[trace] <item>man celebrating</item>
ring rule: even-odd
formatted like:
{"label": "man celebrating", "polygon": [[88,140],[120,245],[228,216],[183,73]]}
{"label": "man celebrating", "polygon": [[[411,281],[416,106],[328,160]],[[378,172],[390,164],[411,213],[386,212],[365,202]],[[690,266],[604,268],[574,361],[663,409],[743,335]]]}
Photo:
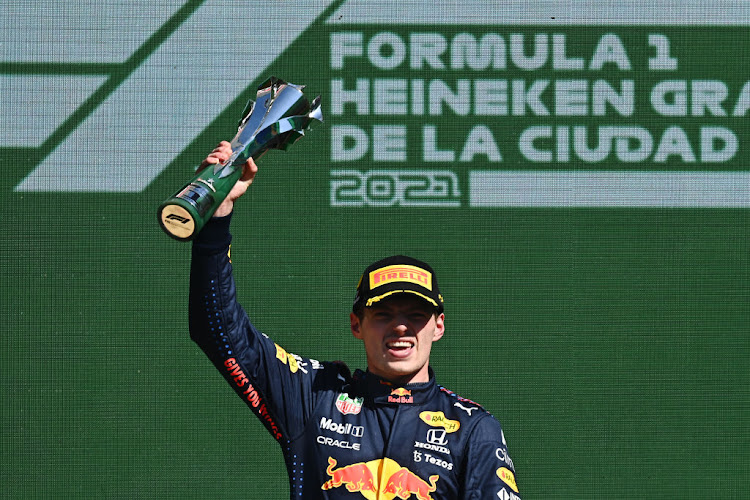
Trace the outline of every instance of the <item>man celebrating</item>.
{"label": "man celebrating", "polygon": [[[428,264],[407,256],[391,256],[367,266],[358,283],[350,320],[352,335],[364,343],[368,370],[353,373],[342,363],[321,362],[291,354],[254,328],[236,299],[229,249],[231,239],[229,228],[234,202],[244,194],[257,172],[257,165],[249,159],[240,180],[193,243],[190,296],[190,335],[282,447],[289,476],[291,499],[349,499],[361,495],[368,499],[475,500],[520,498],[513,466],[499,422],[480,406],[438,385],[429,363],[432,345],[443,336],[445,329],[444,307],[435,273]],[[225,161],[231,154],[229,143],[223,142],[203,161],[203,167]]]}

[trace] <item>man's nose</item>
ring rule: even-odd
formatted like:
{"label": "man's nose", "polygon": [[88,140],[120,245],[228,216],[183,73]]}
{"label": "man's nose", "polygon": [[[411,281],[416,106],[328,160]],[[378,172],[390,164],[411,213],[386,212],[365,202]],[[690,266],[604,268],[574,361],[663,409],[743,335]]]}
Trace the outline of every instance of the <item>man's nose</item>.
{"label": "man's nose", "polygon": [[397,316],[394,320],[393,330],[399,335],[404,335],[408,332],[409,328],[408,321],[405,316]]}

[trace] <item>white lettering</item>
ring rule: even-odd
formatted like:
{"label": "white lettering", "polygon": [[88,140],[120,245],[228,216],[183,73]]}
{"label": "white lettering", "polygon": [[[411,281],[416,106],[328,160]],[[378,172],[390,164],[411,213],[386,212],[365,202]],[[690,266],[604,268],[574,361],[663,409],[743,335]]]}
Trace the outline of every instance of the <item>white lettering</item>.
{"label": "white lettering", "polygon": [[525,158],[531,161],[538,162],[549,162],[553,161],[553,155],[551,151],[546,151],[539,149],[535,146],[535,142],[539,139],[549,138],[552,137],[552,126],[536,126],[529,127],[522,132],[519,141],[519,147],[520,151]]}
{"label": "white lettering", "polygon": [[656,112],[664,116],[687,116],[687,84],[685,81],[673,80],[667,80],[659,83],[652,88],[651,97],[651,102],[652,106]]}
{"label": "white lettering", "polygon": [[620,116],[632,116],[635,111],[635,85],[633,80],[621,80],[621,92],[617,93],[607,81],[601,80],[594,81],[591,94],[593,99],[592,108],[592,114],[595,116],[605,116],[607,108],[605,105],[610,104],[617,112]]}
{"label": "white lettering", "polygon": [[695,162],[696,158],[688,139],[687,135],[683,129],[677,126],[673,126],[666,129],[663,135],[656,152],[653,161],[658,162],[666,162],[670,156],[679,156],[683,162]]}
{"label": "white lettering", "polygon": [[725,162],[731,159],[738,151],[739,143],[737,136],[730,130],[723,127],[701,127],[701,162]]}
{"label": "white lettering", "polygon": [[331,113],[335,116],[344,114],[344,106],[347,102],[355,104],[355,111],[357,115],[366,115],[370,114],[370,87],[368,79],[358,78],[355,83],[355,90],[345,90],[344,87],[343,79],[331,79]]}
{"label": "white lettering", "polygon": [[461,194],[457,175],[452,170],[396,170],[374,169],[364,172],[357,170],[331,170],[330,195],[331,206],[376,206],[380,207],[399,206],[460,207]]}
{"label": "white lettering", "polygon": [[568,58],[566,54],[566,36],[563,34],[553,34],[553,68],[557,70],[580,70],[584,68],[585,64],[583,58]]}
{"label": "white lettering", "polygon": [[589,146],[588,131],[586,127],[576,125],[573,129],[573,148],[577,157],[587,162],[598,162],[602,161],[609,156],[611,149],[612,127],[603,127],[598,130],[598,142],[595,148],[591,149]]}
{"label": "white lettering", "polygon": [[417,116],[421,116],[425,114],[424,82],[424,80],[414,79],[411,82],[411,114]]}
{"label": "white lettering", "polygon": [[[651,103],[654,110],[664,116],[693,116],[698,117],[709,116],[728,117],[730,105],[726,102],[729,98],[729,87],[725,82],[714,80],[695,80],[691,81],[679,80],[668,80],[657,83],[651,90]],[[744,116],[750,107],[750,82],[746,82],[738,95],[732,111],[732,116]]]}
{"label": "white lettering", "polygon": [[649,34],[648,40],[648,44],[656,49],[656,57],[650,58],[648,62],[649,68],[651,70],[676,70],[678,66],[678,62],[676,58],[671,57],[670,52],[670,44],[669,40],[665,35],[659,34]]}
{"label": "white lettering", "polygon": [[440,57],[446,50],[447,44],[445,37],[438,33],[416,33],[411,35],[410,40],[410,65],[411,69],[422,69],[426,63],[427,68],[443,70],[445,66]]}
{"label": "white lettering", "polygon": [[699,80],[691,82],[691,115],[702,117],[706,111],[713,116],[727,116],[726,112],[722,107],[722,103],[728,96],[729,92],[727,86],[724,82],[716,81],[706,81]]}
{"label": "white lettering", "polygon": [[476,155],[482,155],[486,156],[487,160],[491,162],[499,162],[503,160],[491,130],[487,126],[481,125],[476,125],[469,133],[459,159],[460,162],[469,162],[473,161]]}
{"label": "white lettering", "polygon": [[429,84],[429,115],[438,116],[442,115],[443,104],[447,105],[454,113],[461,116],[465,116],[469,114],[471,107],[471,85],[469,80],[461,79],[456,82],[457,88],[455,92],[442,80],[432,80]]}
{"label": "white lettering", "polygon": [[367,52],[370,62],[378,69],[388,70],[396,68],[402,64],[406,55],[406,45],[399,36],[393,33],[383,32],[374,36],[368,44]]}
{"label": "white lettering", "polygon": [[588,80],[559,80],[555,82],[555,112],[557,116],[586,116],[588,113]]}
{"label": "white lettering", "polygon": [[[343,69],[346,59],[366,57],[373,67],[384,70],[393,70],[407,63],[410,69],[417,70],[427,69],[440,70],[446,69],[483,71],[508,69],[508,61],[519,70],[530,71],[539,70],[546,66],[555,71],[600,71],[609,65],[615,65],[618,70],[627,71],[633,68],[622,40],[615,33],[606,33],[592,46],[570,39],[569,35],[561,33],[535,33],[532,40],[528,35],[521,33],[511,33],[506,37],[496,33],[485,33],[480,36],[468,33],[458,33],[449,39],[445,34],[433,32],[419,32],[409,33],[407,42],[401,35],[391,32],[380,32],[375,34],[365,43],[363,32],[340,32],[331,34],[331,69]],[[664,35],[649,34],[649,45],[656,49],[656,55],[648,60],[650,70],[677,70],[677,60],[670,55],[669,41]],[[588,51],[582,56],[571,56],[569,52],[571,48]]]}
{"label": "white lettering", "polygon": [[549,80],[537,80],[533,82],[530,89],[526,90],[526,82],[523,80],[512,80],[512,114],[515,116],[525,116],[527,107],[531,109],[536,116],[546,116],[551,115],[549,111],[541,101],[541,95],[549,84]]}
{"label": "white lettering", "polygon": [[450,449],[444,446],[435,445],[427,443],[419,442],[415,442],[414,445],[416,448],[427,449],[425,450],[435,451],[446,454],[450,454]]}
{"label": "white lettering", "polygon": [[406,126],[399,126],[375,125],[373,128],[373,161],[406,161],[407,157],[407,142],[406,135],[407,133]]}
{"label": "white lettering", "polygon": [[360,443],[350,443],[349,441],[341,440],[337,440],[329,437],[323,436],[319,436],[315,439],[318,443],[323,445],[345,449],[350,449],[356,451],[360,451]]}
{"label": "white lettering", "polygon": [[333,32],[330,41],[331,51],[330,56],[332,69],[342,69],[344,65],[344,60],[346,57],[353,56],[361,57],[363,54],[363,34],[360,32]]}
{"label": "white lettering", "polygon": [[[459,79],[452,83],[439,79],[430,80],[389,78],[366,79],[360,78],[348,82],[340,78],[331,79],[331,112],[335,117],[350,113],[360,116],[372,114],[382,116],[430,115],[441,116],[450,113],[460,116],[523,116],[527,115],[546,116],[553,114],[560,116],[604,116],[613,111],[622,116],[632,116],[635,110],[635,83],[628,78],[619,82],[620,87],[605,80],[569,79],[549,80]],[[664,116],[685,116],[688,111],[687,83],[683,81],[665,81],[652,88],[652,102],[655,110]],[[720,82],[703,82],[695,85],[694,114],[701,117],[706,111],[716,116],[725,116],[726,112],[721,106],[726,97],[726,86]],[[551,83],[554,87],[550,94],[546,92]]]}
{"label": "white lettering", "polygon": [[653,147],[653,140],[651,135],[644,127],[633,126],[629,127],[619,127],[611,132],[615,142],[615,149],[617,158],[624,162],[636,162],[645,160],[651,152]]}
{"label": "white lettering", "polygon": [[750,82],[746,82],[742,89],[738,98],[734,109],[731,115],[736,117],[745,116],[750,108]]}
{"label": "white lettering", "polygon": [[494,69],[506,69],[506,51],[507,51],[505,39],[496,34],[492,33],[484,34],[478,44],[474,35],[462,33],[455,36],[451,43],[451,68],[458,70],[468,67],[474,70],[485,70],[491,67]]}
{"label": "white lettering", "polygon": [[424,138],[423,159],[426,162],[455,162],[455,151],[451,150],[439,150],[437,144],[437,127],[429,125],[428,126],[424,126],[423,131]]}
{"label": "white lettering", "polygon": [[366,132],[359,127],[352,125],[336,125],[331,127],[331,161],[355,161],[363,158],[369,149],[369,138]]}
{"label": "white lettering", "polygon": [[404,79],[376,79],[374,82],[374,113],[377,115],[406,115],[408,112],[408,81]]}
{"label": "white lettering", "polygon": [[441,459],[433,456],[429,454],[425,453],[424,456],[424,460],[429,463],[443,468],[449,471],[453,470],[453,463]]}
{"label": "white lettering", "polygon": [[540,69],[546,62],[548,58],[548,36],[545,34],[535,34],[534,55],[530,57],[526,57],[525,50],[524,36],[520,34],[511,34],[510,39],[510,50],[511,60],[518,68],[530,71]]}
{"label": "white lettering", "polygon": [[474,114],[478,116],[504,116],[508,115],[508,81],[503,79],[491,80],[493,79],[480,79],[474,81]]}
{"label": "white lettering", "polygon": [[[693,142],[682,128],[675,126],[668,127],[660,136],[656,136],[646,128],[639,126],[603,126],[592,129],[584,126],[565,127],[533,126],[522,131],[519,140],[519,151],[528,161],[547,163],[554,161],[565,162],[570,161],[572,152],[574,157],[589,163],[602,162],[614,156],[617,160],[627,163],[641,162],[650,159],[655,162],[665,162],[674,155],[687,163],[697,162],[694,150],[700,151],[700,161],[713,163],[730,161],[737,153],[739,148],[739,139],[733,131],[724,127],[710,126],[700,127]],[[569,142],[572,136],[572,148]]]}
{"label": "white lettering", "polygon": [[599,41],[591,60],[589,67],[590,70],[601,70],[605,64],[612,63],[616,65],[619,70],[631,70],[631,65],[623,44],[619,37],[614,34],[605,34]]}
{"label": "white lettering", "polygon": [[325,417],[322,417],[320,423],[320,428],[344,435],[350,435],[354,437],[362,437],[364,428],[363,426],[356,426],[350,423],[338,423]]}
{"label": "white lettering", "polygon": [[499,460],[508,464],[511,470],[515,471],[514,465],[512,460],[506,449],[502,448],[496,448],[496,456]]}

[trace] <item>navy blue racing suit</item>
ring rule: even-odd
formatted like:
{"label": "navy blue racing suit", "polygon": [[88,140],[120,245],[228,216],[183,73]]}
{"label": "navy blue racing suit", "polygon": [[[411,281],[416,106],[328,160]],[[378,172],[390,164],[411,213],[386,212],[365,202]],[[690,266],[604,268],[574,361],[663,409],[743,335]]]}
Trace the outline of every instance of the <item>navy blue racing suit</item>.
{"label": "navy blue racing suit", "polygon": [[365,371],[356,371],[352,376],[345,364],[337,362],[321,362],[289,353],[253,326],[237,300],[229,255],[231,216],[211,219],[193,244],[190,284],[190,335],[281,446],[290,480],[290,498],[307,500],[322,499],[371,499],[510,500],[520,498],[513,466],[499,422],[480,406],[438,385],[431,370],[429,382],[399,386]]}

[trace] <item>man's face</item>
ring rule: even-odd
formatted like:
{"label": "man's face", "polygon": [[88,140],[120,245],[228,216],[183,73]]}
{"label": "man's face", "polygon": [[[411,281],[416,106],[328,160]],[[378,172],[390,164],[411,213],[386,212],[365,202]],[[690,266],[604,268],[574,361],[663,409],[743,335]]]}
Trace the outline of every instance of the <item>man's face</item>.
{"label": "man's face", "polygon": [[440,339],[444,332],[444,314],[436,315],[434,309],[426,302],[418,297],[408,293],[401,293],[378,302],[371,307],[365,308],[362,320],[353,313],[350,315],[352,335],[364,342],[369,370],[373,373],[388,380],[402,384],[413,382],[425,382],[429,380],[428,365],[432,343]]}

